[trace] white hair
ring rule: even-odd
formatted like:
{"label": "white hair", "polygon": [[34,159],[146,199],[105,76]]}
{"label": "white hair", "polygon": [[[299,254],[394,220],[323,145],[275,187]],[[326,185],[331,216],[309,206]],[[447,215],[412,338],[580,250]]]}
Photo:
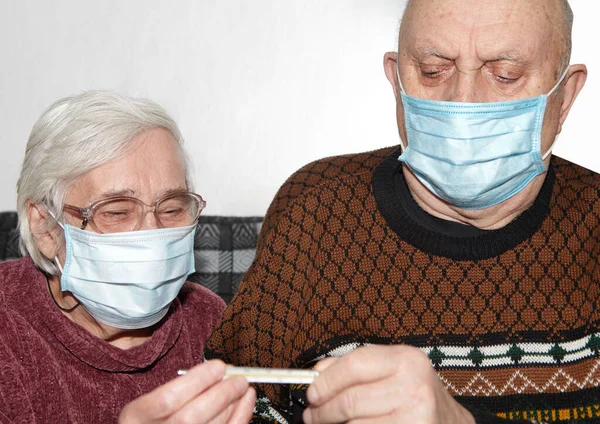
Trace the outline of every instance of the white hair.
{"label": "white hair", "polygon": [[[39,249],[28,222],[27,209],[29,203],[41,205],[58,217],[62,214],[66,192],[79,176],[97,167],[119,158],[131,145],[132,139],[143,132],[156,128],[163,128],[169,131],[179,146],[182,159],[185,165],[186,183],[191,191],[191,163],[183,147],[183,139],[178,126],[161,106],[147,99],[135,99],[110,91],[89,91],[61,99],[50,106],[33,126],[26,148],[25,156],[17,186],[17,205],[19,224],[21,253],[30,256],[38,268],[52,275],[56,275],[58,271],[53,259],[45,257]],[[56,230],[57,222],[53,219],[46,219],[46,231]]]}

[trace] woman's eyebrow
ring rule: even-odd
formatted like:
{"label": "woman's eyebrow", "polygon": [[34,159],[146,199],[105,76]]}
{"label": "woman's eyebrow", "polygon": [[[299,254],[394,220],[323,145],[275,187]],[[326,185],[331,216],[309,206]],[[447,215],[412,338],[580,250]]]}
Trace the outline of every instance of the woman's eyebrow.
{"label": "woman's eyebrow", "polygon": [[121,196],[135,196],[135,191],[131,189],[123,189],[119,190],[109,190],[105,191],[98,195],[98,198],[114,197]]}
{"label": "woman's eyebrow", "polygon": [[189,188],[180,186],[180,187],[172,189],[167,190],[161,194],[161,197],[164,196],[172,194],[182,193],[183,192],[187,192]]}
{"label": "woman's eyebrow", "polygon": [[[112,197],[126,196],[131,197],[136,197],[136,191],[132,189],[121,189],[119,190],[108,190],[103,192],[97,196],[97,199]],[[158,197],[160,197],[172,194],[187,192],[189,188],[182,186],[177,187],[169,189],[161,193]]]}

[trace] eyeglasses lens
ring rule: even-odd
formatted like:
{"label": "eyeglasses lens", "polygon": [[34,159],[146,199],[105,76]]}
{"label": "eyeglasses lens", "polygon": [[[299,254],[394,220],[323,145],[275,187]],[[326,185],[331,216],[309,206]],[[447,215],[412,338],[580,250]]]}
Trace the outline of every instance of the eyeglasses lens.
{"label": "eyeglasses lens", "polygon": [[[98,229],[104,233],[133,231],[144,218],[144,207],[142,203],[131,199],[118,199],[102,204],[94,210],[93,217],[94,222]],[[192,225],[198,217],[201,207],[199,200],[194,196],[187,194],[179,194],[164,199],[157,206],[156,211],[156,215],[162,226],[166,228],[182,227]]]}

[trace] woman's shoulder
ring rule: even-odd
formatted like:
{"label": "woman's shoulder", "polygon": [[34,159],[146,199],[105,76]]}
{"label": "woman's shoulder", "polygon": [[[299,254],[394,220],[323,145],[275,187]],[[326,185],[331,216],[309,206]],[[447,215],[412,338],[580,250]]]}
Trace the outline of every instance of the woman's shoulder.
{"label": "woman's shoulder", "polygon": [[226,306],[225,302],[216,294],[200,284],[190,282],[186,282],[180,291],[178,296],[184,309],[186,309],[188,313],[200,313],[206,316],[220,318]]}
{"label": "woman's shoulder", "polygon": [[[31,315],[39,312],[35,305],[35,294],[39,283],[38,279],[43,277],[39,270],[35,267],[29,257],[22,258],[0,263],[0,345],[15,352],[31,349],[34,337],[37,333],[31,322]],[[4,353],[0,353],[1,358]]]}
{"label": "woman's shoulder", "polygon": [[23,288],[29,288],[32,280],[40,273],[35,267],[29,257],[23,257],[23,258],[0,262],[0,305],[5,305],[10,302],[14,298],[23,298]]}
{"label": "woman's shoulder", "polygon": [[23,357],[24,353],[30,351],[36,343],[33,340],[37,338],[37,334],[25,317],[17,313],[4,302],[0,303],[0,363],[4,367],[11,363],[19,363],[18,357]]}

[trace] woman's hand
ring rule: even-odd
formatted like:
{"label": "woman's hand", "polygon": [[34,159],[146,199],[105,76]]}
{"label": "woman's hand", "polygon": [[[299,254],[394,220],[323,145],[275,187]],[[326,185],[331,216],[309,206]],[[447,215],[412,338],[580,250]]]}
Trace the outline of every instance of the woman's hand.
{"label": "woman's hand", "polygon": [[226,365],[221,360],[211,360],[190,369],[186,374],[171,381],[140,397],[126,405],[122,410],[119,416],[119,424],[157,423],[248,423],[252,416],[256,395],[254,390],[243,377],[236,377],[224,379]]}

